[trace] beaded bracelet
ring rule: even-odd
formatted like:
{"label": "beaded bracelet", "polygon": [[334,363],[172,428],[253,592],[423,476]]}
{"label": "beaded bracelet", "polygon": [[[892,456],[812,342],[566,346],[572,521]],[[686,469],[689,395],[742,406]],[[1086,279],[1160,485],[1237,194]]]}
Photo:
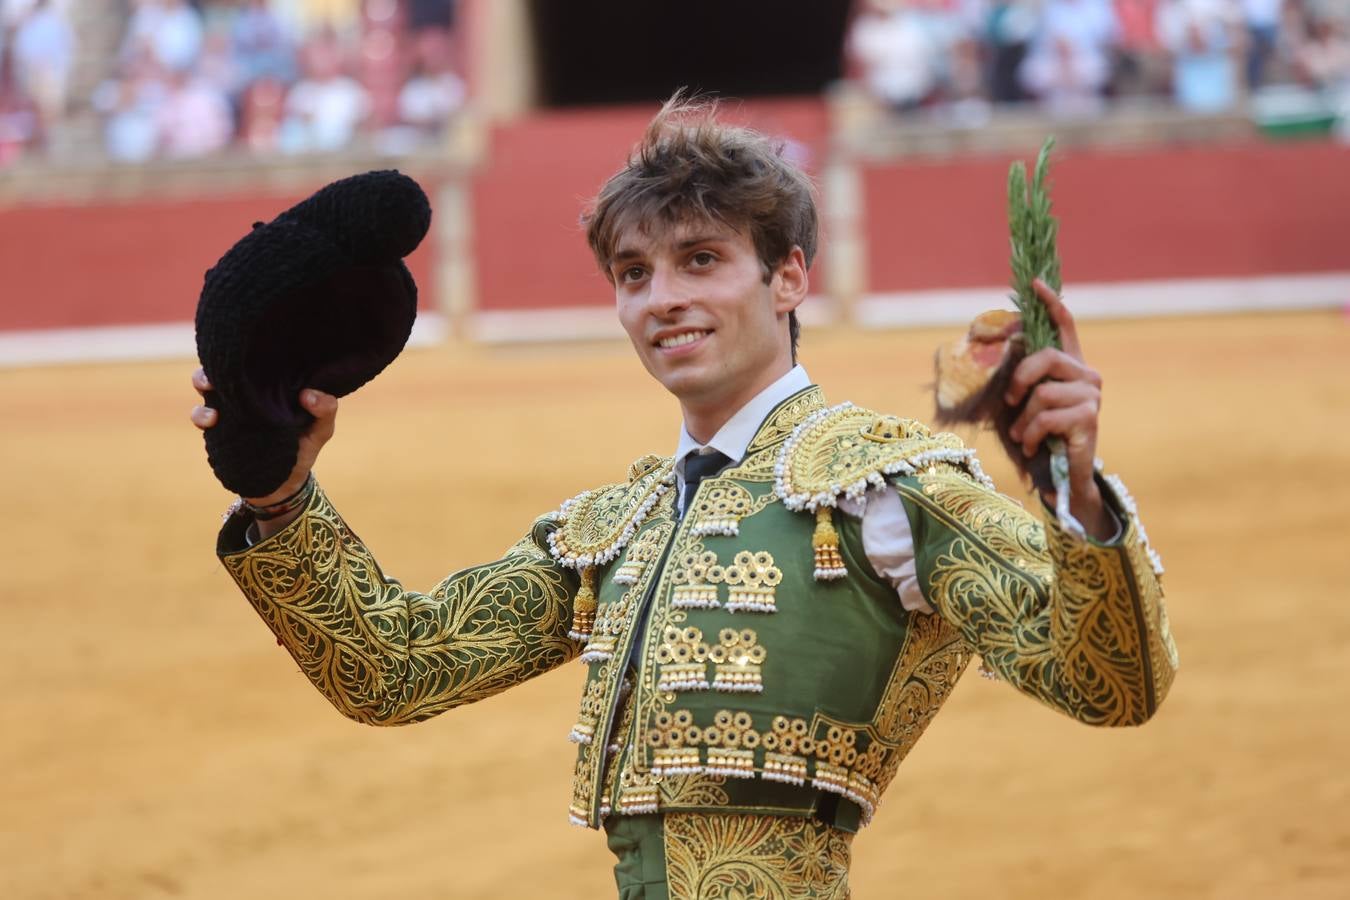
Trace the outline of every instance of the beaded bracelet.
{"label": "beaded bracelet", "polygon": [[307,504],[315,489],[315,480],[312,471],[298,490],[288,497],[276,503],[263,506],[256,506],[241,498],[243,507],[259,521],[267,521],[278,518],[301,508]]}

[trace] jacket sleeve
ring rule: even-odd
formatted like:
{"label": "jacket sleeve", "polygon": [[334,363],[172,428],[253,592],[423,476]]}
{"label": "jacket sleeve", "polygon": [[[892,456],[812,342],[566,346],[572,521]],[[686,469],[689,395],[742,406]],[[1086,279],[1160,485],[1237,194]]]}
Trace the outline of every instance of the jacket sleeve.
{"label": "jacket sleeve", "polygon": [[556,526],[548,516],[536,521],[531,531],[499,560],[453,573],[427,594],[409,591],[384,575],[375,559],[335,510],[319,488],[302,514],[283,530],[249,548],[243,536],[252,519],[239,511],[228,517],[218,540],[217,553],[231,577],[308,678],[343,715],[366,724],[393,725],[420,721],[459,705],[480,700],[564,663],[578,653],[578,645],[567,637],[577,577],[554,562],[547,550],[549,534]]}
{"label": "jacket sleeve", "polygon": [[1168,692],[1179,662],[1167,621],[1157,557],[1150,548],[1131,499],[1117,479],[1099,479],[1105,497],[1123,527],[1116,539],[1105,544],[1064,531],[1048,509],[1043,523],[1008,498],[949,471],[897,479],[896,484],[910,516],[920,580],[929,603],[979,652],[986,667],[1021,691],[1087,724],[1110,726],[1141,724],[1151,717]]}

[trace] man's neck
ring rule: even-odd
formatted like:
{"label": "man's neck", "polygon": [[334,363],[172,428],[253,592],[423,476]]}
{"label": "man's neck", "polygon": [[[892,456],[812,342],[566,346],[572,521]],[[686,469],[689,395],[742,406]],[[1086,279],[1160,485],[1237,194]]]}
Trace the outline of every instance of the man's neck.
{"label": "man's neck", "polygon": [[765,374],[751,386],[740,391],[736,396],[718,398],[714,401],[703,404],[681,398],[680,402],[685,428],[692,437],[701,444],[707,444],[734,415],[772,384],[792,370],[794,363],[789,361],[785,366],[766,369]]}

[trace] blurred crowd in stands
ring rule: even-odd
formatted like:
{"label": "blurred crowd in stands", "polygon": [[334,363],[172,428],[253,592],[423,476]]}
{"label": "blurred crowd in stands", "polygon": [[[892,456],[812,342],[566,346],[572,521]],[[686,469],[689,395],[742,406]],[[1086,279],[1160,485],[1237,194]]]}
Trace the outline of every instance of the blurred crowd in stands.
{"label": "blurred crowd in stands", "polygon": [[[465,101],[465,85],[457,69],[454,0],[106,0],[97,4],[72,0],[0,0],[0,166],[30,147],[41,148],[72,114],[85,112],[108,157],[120,161],[202,157],[228,150],[286,154],[336,150],[363,139],[378,151],[401,152],[439,135]],[[100,25],[120,30],[83,97],[73,95],[79,57],[77,19],[86,16],[87,32],[97,34]]]}
{"label": "blurred crowd in stands", "polygon": [[[101,144],[106,155],[118,161],[202,157],[225,151],[290,154],[340,149],[359,141],[377,151],[400,153],[439,136],[465,102],[456,31],[455,0],[0,0],[0,166],[30,150],[50,152],[62,143]],[[1233,110],[1268,84],[1292,86],[1338,99],[1343,127],[1350,133],[1350,0],[856,0],[846,53],[849,74],[883,105],[902,115],[927,108],[951,114],[955,121],[979,125],[995,104],[1032,103],[1055,115],[1095,114],[1114,101],[1132,97],[1170,97],[1184,110],[1215,113]],[[71,120],[86,124],[73,140]],[[106,47],[80,47],[101,36]]]}
{"label": "blurred crowd in stands", "polygon": [[1350,87],[1350,0],[864,0],[848,39],[852,64],[866,89],[882,103],[902,113],[935,106],[977,122],[995,103],[1034,102],[1056,115],[1095,114],[1112,100],[1137,96],[1170,97],[1184,110],[1212,113],[1234,110],[1244,97],[1271,83],[1301,85],[1307,89],[1340,93]]}

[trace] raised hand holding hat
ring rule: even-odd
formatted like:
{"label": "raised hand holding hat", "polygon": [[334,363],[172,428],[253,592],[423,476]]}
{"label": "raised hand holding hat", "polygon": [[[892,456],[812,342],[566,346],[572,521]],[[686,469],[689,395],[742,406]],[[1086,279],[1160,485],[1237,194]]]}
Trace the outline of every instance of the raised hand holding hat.
{"label": "raised hand holding hat", "polygon": [[314,388],[338,398],[352,392],[379,374],[405,347],[416,313],[416,285],[401,259],[415,249],[429,229],[431,209],[418,183],[395,171],[378,171],[336,181],[266,224],[258,223],[207,272],[196,315],[197,348],[205,373],[205,405],[218,413],[214,425],[204,430],[208,460],[224,487],[247,497],[265,497],[286,483],[296,465],[301,436],[315,419],[298,399],[302,388]]}

